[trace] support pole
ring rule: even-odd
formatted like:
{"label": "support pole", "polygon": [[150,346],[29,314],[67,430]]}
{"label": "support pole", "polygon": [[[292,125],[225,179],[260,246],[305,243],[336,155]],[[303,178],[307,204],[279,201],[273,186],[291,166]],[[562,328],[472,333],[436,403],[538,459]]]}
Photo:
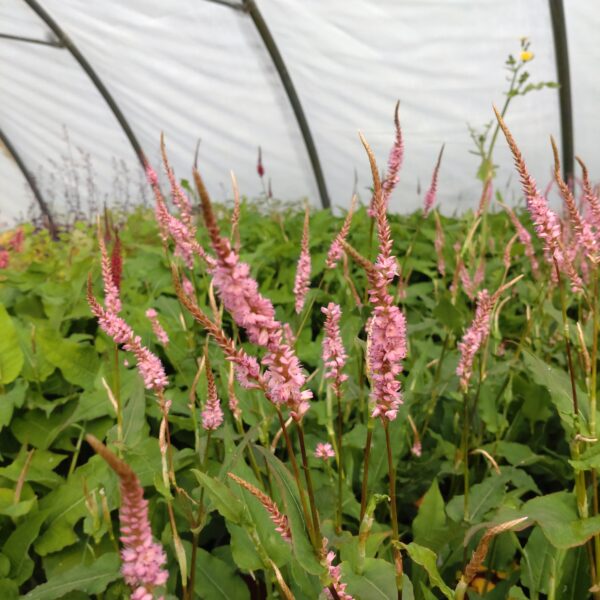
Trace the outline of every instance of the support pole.
{"label": "support pole", "polygon": [[48,206],[41,194],[33,176],[28,170],[25,165],[19,154],[6,135],[0,127],[0,141],[4,146],[17,165],[31,189],[34,196],[39,206],[42,213],[47,221],[47,225],[51,236],[55,241],[58,237],[58,231]]}
{"label": "support pole", "polygon": [[285,90],[299,126],[309,157],[319,192],[322,208],[330,208],[330,201],[321,165],[316,147],[306,118],[299,98],[282,56],[268,27],[257,5],[255,0],[244,0],[243,5],[252,19],[263,42],[273,62]]}
{"label": "support pole", "polygon": [[549,5],[552,24],[558,82],[560,86],[559,93],[561,128],[561,136],[563,179],[567,182],[572,182],[574,173],[574,141],[570,73],[565,15],[564,11],[563,0],[549,0]]}

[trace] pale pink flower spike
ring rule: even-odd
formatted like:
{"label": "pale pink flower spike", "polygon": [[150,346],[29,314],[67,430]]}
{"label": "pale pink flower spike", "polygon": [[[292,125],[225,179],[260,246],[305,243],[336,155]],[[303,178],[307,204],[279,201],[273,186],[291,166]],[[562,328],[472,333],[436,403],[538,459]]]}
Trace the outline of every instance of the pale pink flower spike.
{"label": "pale pink flower spike", "polygon": [[332,302],[326,307],[322,307],[321,310],[326,316],[324,328],[325,332],[322,348],[322,358],[326,367],[325,378],[332,380],[332,386],[336,395],[340,396],[342,383],[349,377],[341,372],[346,363],[347,357],[343,344],[340,331],[341,310],[339,305]]}
{"label": "pale pink flower spike", "polygon": [[[328,539],[323,537],[322,546],[322,553],[324,558],[324,562],[330,577],[331,583],[340,600],[354,600],[353,596],[345,592],[347,585],[341,581],[341,568],[339,565],[335,566],[332,564],[336,556],[334,551],[328,551]],[[328,599],[333,600],[333,596],[329,590],[326,587],[323,591],[325,595]]]}
{"label": "pale pink flower spike", "polygon": [[121,504],[119,512],[122,548],[121,553],[122,562],[121,571],[125,581],[132,589],[131,599],[136,600],[154,600],[156,589],[164,586],[168,578],[168,571],[164,568],[167,558],[162,546],[153,540],[148,513],[148,502],[144,497],[143,489],[134,471],[93,436],[87,434],[86,438],[97,454],[101,456],[117,474],[120,482]]}
{"label": "pale pink flower spike", "polygon": [[401,384],[397,377],[402,371],[402,363],[407,353],[406,320],[400,309],[394,304],[394,300],[388,289],[394,278],[398,275],[396,258],[391,253],[392,239],[375,158],[366,140],[361,135],[361,139],[369,157],[375,190],[374,206],[379,244],[379,253],[372,269],[367,271],[370,286],[368,290],[370,303],[374,306],[374,310],[367,324],[369,334],[368,353],[368,364],[372,386],[371,397],[376,404],[372,414],[373,419],[378,416],[383,419],[394,420],[402,403]]}
{"label": "pale pink flower spike", "polygon": [[457,346],[460,353],[460,359],[456,371],[457,376],[460,378],[460,384],[463,391],[467,391],[469,382],[472,375],[474,358],[476,354],[488,335],[490,330],[490,319],[495,300],[485,289],[477,294],[477,305],[474,319]]}
{"label": "pale pink flower spike", "polygon": [[216,430],[223,422],[224,417],[217,391],[216,385],[210,364],[206,355],[205,364],[207,380],[207,399],[201,415],[202,419],[202,425],[205,430]]}
{"label": "pale pink flower spike", "polygon": [[155,309],[150,308],[145,312],[146,317],[150,320],[152,327],[154,333],[159,342],[165,346],[169,344],[169,339],[168,335],[162,326],[158,319],[158,315]]}

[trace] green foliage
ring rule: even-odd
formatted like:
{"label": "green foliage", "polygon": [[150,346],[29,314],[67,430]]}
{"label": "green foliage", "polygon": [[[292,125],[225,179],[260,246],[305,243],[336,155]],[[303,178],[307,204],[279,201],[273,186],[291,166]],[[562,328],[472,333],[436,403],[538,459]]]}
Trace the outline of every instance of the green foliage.
{"label": "green foliage", "polygon": [[[590,380],[579,366],[574,376],[580,412],[573,411],[571,380],[567,368],[558,289],[534,277],[522,247],[514,246],[509,271],[502,276],[502,255],[514,228],[504,212],[443,218],[445,275],[439,273],[433,246],[435,222],[419,213],[390,219],[395,253],[406,279],[394,298],[407,316],[410,350],[401,376],[405,402],[390,427],[392,461],[396,471],[400,543],[391,540],[388,469],[385,436],[380,422],[369,419],[369,380],[365,365],[367,306],[363,306],[367,281],[358,265],[326,271],[324,256],[342,221],[325,210],[311,214],[312,288],[303,314],[295,315],[292,291],[303,219],[302,211],[262,212],[241,204],[241,259],[249,264],[263,294],[274,302],[278,318],[297,332],[297,351],[311,377],[312,406],[303,420],[310,475],[322,530],[349,593],[358,600],[395,599],[400,584],[405,599],[460,598],[460,577],[486,531],[499,524],[527,515],[525,528],[494,537],[467,592],[469,598],[584,598],[592,583],[586,549],[600,534],[600,516],[594,513],[589,473],[600,466],[600,453],[591,436]],[[30,233],[24,252],[0,280],[0,425],[3,434],[0,443],[0,589],[6,598],[120,598],[129,591],[120,575],[117,553],[119,492],[117,476],[84,442],[86,432],[102,439],[136,471],[149,501],[153,533],[168,551],[166,598],[182,597],[181,569],[194,570],[194,598],[283,598],[279,577],[298,599],[315,600],[330,583],[324,555],[313,543],[276,410],[260,392],[229,383],[229,362],[177,301],[170,276],[170,254],[160,249],[158,232],[150,215],[139,213],[124,218],[119,229],[125,258],[122,285],[123,317],[164,364],[168,377],[169,419],[173,480],[164,473],[158,437],[162,415],[155,396],[145,389],[130,357],[100,331],[85,302],[85,281],[89,270],[96,296],[102,290],[94,230],[81,226],[54,244]],[[467,395],[461,392],[457,378],[458,342],[472,320],[475,304],[458,282],[455,244],[461,260],[472,275],[482,255],[485,259],[484,286],[492,292],[517,275],[524,274],[494,313],[490,336],[475,360],[474,374]],[[342,515],[338,528],[338,463],[313,457],[317,442],[336,443],[337,404],[327,385],[320,356],[324,321],[320,308],[332,300],[342,307],[342,337],[349,356],[342,398],[343,448]],[[225,414],[224,424],[209,436],[199,423],[207,394],[206,374],[197,365],[206,346]],[[267,494],[287,518],[293,540],[282,540],[262,502],[228,477],[231,472]],[[365,256],[375,258],[365,208],[358,209],[348,241]],[[569,331],[573,351],[581,354],[573,319],[578,314],[589,346],[593,332],[579,297],[568,295]],[[184,272],[195,283],[198,305],[212,316],[210,278],[202,264]],[[365,441],[370,430],[372,438],[367,491],[372,503],[360,523]],[[166,347],[159,345],[144,314],[152,306],[172,341]],[[261,356],[224,312],[223,330],[252,355]],[[468,495],[464,487],[463,418],[466,401],[469,412]],[[226,405],[232,390],[239,402],[242,420],[236,421]],[[297,461],[301,456],[295,422],[289,421],[288,430]],[[393,548],[400,547],[404,571],[397,581]],[[215,207],[226,232],[228,211]],[[106,391],[118,392],[119,409]],[[208,247],[205,231],[199,227],[199,240]],[[306,488],[305,471],[300,463],[301,485]]]}

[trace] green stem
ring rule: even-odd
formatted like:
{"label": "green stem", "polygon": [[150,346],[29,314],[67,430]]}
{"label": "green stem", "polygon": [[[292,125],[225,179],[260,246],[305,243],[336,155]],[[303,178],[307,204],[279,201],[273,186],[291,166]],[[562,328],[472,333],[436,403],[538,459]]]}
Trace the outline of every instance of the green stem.
{"label": "green stem", "polygon": [[293,473],[295,479],[299,494],[305,522],[309,532],[310,537],[314,547],[318,551],[317,546],[320,546],[320,540],[316,540],[312,521],[308,509],[305,492],[300,479],[300,472],[291,441],[283,416],[279,407],[276,405],[277,414],[279,419],[292,467]]}
{"label": "green stem", "polygon": [[359,522],[362,523],[366,511],[367,501],[368,487],[369,465],[370,453],[372,441],[373,426],[371,421],[369,421],[367,432],[367,435],[364,452],[363,467],[363,473],[361,495],[361,505]]}
{"label": "green stem", "polygon": [[567,312],[566,293],[564,283],[561,276],[558,264],[555,259],[554,263],[559,286],[562,318],[563,324],[563,333],[565,342],[568,368],[571,386],[573,407],[576,433],[579,433],[579,412],[574,370],[572,358],[569,331]]}
{"label": "green stem", "polygon": [[392,527],[392,549],[396,571],[396,582],[398,590],[398,597],[400,598],[402,586],[402,558],[397,543],[399,540],[399,533],[397,515],[396,486],[396,473],[393,462],[389,429],[389,422],[384,419],[383,424],[385,434],[387,454],[390,501],[390,508]]}
{"label": "green stem", "polygon": [[341,395],[338,389],[336,393],[338,414],[337,415],[337,437],[338,469],[338,504],[336,528],[337,532],[341,534],[342,528],[343,489],[343,463],[342,444],[343,424],[343,420],[341,400]]}
{"label": "green stem", "polygon": [[468,396],[466,390],[463,396],[463,417],[462,440],[463,462],[464,497],[464,521],[468,523],[469,517],[469,463],[468,459],[469,451],[469,441],[468,437],[469,423]]}
{"label": "green stem", "polygon": [[319,518],[315,500],[314,493],[307,456],[302,422],[298,421],[297,426],[298,434],[305,477],[309,499],[315,537],[315,551],[320,552],[321,547],[321,537]]}
{"label": "green stem", "polygon": [[[190,572],[188,586],[189,596],[189,600],[193,600],[194,589],[195,585],[196,568],[195,567],[197,560],[197,553],[200,530],[204,516],[204,485],[201,490],[198,511],[196,521],[193,525],[192,540],[192,552],[190,564]],[[208,429],[207,433],[205,451],[201,467],[202,472],[206,474],[207,468],[210,441],[212,431]]]}
{"label": "green stem", "polygon": [[113,393],[117,406],[117,436],[119,452],[121,452],[121,444],[123,440],[123,425],[122,410],[120,377],[119,352],[118,346],[115,342],[113,350],[114,370]]}
{"label": "green stem", "polygon": [[594,273],[593,280],[594,284],[593,303],[593,335],[592,344],[591,367],[590,398],[590,436],[595,439],[596,433],[597,392],[597,375],[598,341],[599,326],[598,311],[598,299],[599,285],[598,266],[594,266]]}

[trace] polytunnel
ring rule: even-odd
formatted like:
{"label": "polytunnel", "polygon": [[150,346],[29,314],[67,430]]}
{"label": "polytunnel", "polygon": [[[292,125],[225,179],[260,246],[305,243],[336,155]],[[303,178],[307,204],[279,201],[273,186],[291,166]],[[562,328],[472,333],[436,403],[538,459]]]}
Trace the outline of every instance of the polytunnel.
{"label": "polytunnel", "polygon": [[[347,207],[353,190],[368,196],[369,167],[356,132],[362,131],[383,163],[393,139],[393,108],[398,99],[407,153],[402,175],[390,209],[407,213],[420,205],[419,190],[426,186],[441,145],[446,144],[438,197],[443,212],[461,212],[477,205],[481,188],[468,125],[480,129],[493,118],[492,103],[502,104],[507,84],[504,63],[508,54],[518,54],[520,37],[528,36],[535,58],[528,67],[533,82],[560,82],[561,88],[546,88],[514,100],[507,119],[540,185],[550,180],[550,133],[560,140],[567,168],[574,152],[585,158],[592,174],[600,172],[600,156],[595,150],[599,132],[596,106],[600,83],[588,75],[600,58],[600,46],[595,42],[600,23],[600,8],[582,0],[548,0],[378,1],[204,0],[145,0],[89,2],[78,0],[4,0],[0,5],[0,129],[2,133],[0,219],[4,224],[25,216],[32,203],[59,214],[80,203],[93,209],[107,203],[135,204],[149,197],[139,159],[158,160],[160,134],[164,132],[169,155],[179,177],[188,179],[196,152],[199,166],[216,200],[230,198],[229,170],[234,170],[243,194],[258,198],[265,189],[256,172],[258,147],[274,196],[288,201],[308,197],[313,204]],[[499,142],[494,158],[500,169],[497,186],[510,186],[513,177],[506,145]],[[515,185],[507,198],[518,201]]]}

